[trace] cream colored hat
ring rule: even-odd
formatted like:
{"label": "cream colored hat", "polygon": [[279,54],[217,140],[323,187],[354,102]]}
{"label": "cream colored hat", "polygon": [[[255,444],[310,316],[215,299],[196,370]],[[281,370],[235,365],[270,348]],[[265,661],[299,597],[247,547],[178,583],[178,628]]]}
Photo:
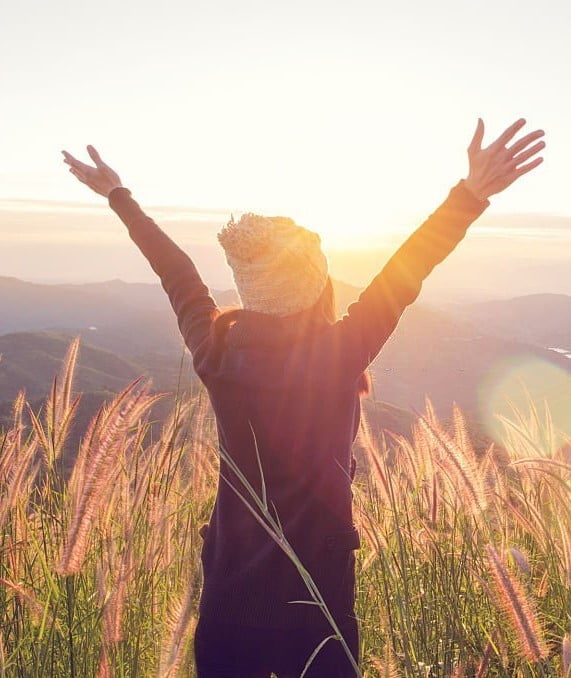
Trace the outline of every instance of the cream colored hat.
{"label": "cream colored hat", "polygon": [[279,316],[287,316],[309,308],[317,301],[326,285],[328,273],[327,260],[321,249],[321,241],[318,234],[298,225],[291,219],[284,217],[266,217],[247,212],[237,222],[232,218],[217,236],[225,252],[228,263],[232,269],[235,282],[244,308]]}

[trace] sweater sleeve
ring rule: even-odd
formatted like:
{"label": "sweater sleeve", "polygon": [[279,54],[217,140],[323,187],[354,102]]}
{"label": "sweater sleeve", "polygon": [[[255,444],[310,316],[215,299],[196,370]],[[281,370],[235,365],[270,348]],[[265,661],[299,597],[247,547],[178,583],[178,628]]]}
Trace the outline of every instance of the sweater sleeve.
{"label": "sweater sleeve", "polygon": [[149,262],[153,270],[157,274],[175,312],[180,330],[186,344],[195,358],[198,350],[208,336],[212,321],[217,311],[217,306],[200,276],[194,264],[185,252],[177,246],[141,208],[131,196],[129,189],[122,187],[112,190],[109,196],[109,204],[127,227],[129,235]]}
{"label": "sweater sleeve", "polygon": [[422,283],[436,265],[445,259],[463,238],[469,226],[489,206],[489,201],[478,201],[461,180],[450,192],[447,198],[401,246],[355,302],[348,307],[347,312],[333,327],[344,364],[357,376],[371,363],[394,330],[403,312],[419,295]]}

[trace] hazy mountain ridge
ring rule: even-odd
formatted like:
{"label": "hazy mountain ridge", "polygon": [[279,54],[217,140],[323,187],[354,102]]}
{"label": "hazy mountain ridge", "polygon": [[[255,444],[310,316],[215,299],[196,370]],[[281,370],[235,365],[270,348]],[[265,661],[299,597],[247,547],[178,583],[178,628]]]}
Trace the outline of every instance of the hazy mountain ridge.
{"label": "hazy mountain ridge", "polygon": [[[13,400],[21,389],[25,389],[29,399],[37,399],[45,396],[53,379],[59,372],[71,338],[65,334],[41,332],[20,332],[0,336],[0,401]],[[84,342],[81,346],[81,355],[75,377],[75,390],[88,392],[96,391],[116,392],[141,375],[141,367],[113,353],[92,346]]]}
{"label": "hazy mountain ridge", "polygon": [[2,277],[0,281],[0,334],[16,331],[73,327],[86,328],[100,324],[114,323],[122,319],[134,319],[140,311],[122,300],[119,295],[111,295],[107,293],[96,293],[90,286],[48,285],[27,282],[14,278]]}
{"label": "hazy mountain ridge", "polygon": [[[183,383],[191,383],[190,362],[166,295],[159,285],[127,283],[117,280],[79,285],[41,285],[0,277],[0,335],[0,353],[5,353],[0,365],[0,401],[9,402],[21,388],[26,388],[31,399],[41,398],[47,392],[72,336],[81,335],[82,341],[76,389],[87,393],[117,391],[141,374],[152,376],[156,390],[172,390],[176,387],[181,360],[184,356]],[[453,402],[457,402],[473,419],[478,420],[482,384],[500,374],[504,364],[516,356],[548,365],[562,373],[571,374],[571,360],[547,348],[554,346],[568,346],[566,337],[571,338],[571,298],[564,295],[532,295],[508,300],[435,308],[416,303],[406,310],[396,329],[371,367],[375,400],[389,402],[400,411],[423,410],[426,393],[430,396],[438,412],[447,418]],[[339,312],[343,312],[359,295],[360,289],[335,281]],[[235,305],[238,300],[235,290],[211,292],[221,306]],[[409,420],[398,414],[398,431],[408,429]]]}
{"label": "hazy mountain ridge", "polygon": [[[12,278],[0,277],[0,353],[4,354],[0,366],[0,401],[9,401],[24,387],[32,399],[45,396],[60,365],[72,337],[80,335],[82,342],[76,388],[82,391],[117,391],[142,373],[152,376],[157,388],[170,389],[176,384],[181,361],[185,354],[182,338],[166,294],[160,285],[127,283],[118,280],[78,285],[45,285],[27,282]],[[211,292],[220,306],[235,306],[239,302],[235,290],[215,291]],[[345,306],[358,295],[358,290],[339,282],[336,286],[340,304]],[[189,360],[187,354],[182,377],[188,379]]]}
{"label": "hazy mountain ridge", "polygon": [[[183,346],[177,323],[166,294],[160,284],[128,283],[118,280],[76,285],[62,284],[47,285],[22,281],[16,278],[0,277],[0,335],[11,332],[52,330],[63,331],[73,336],[78,335],[91,344],[130,358],[142,358],[151,353],[159,355],[182,354]],[[343,283],[335,282],[339,308],[344,310],[349,303],[358,296],[359,290]],[[235,290],[212,290],[211,293],[221,307],[237,306],[239,300]]]}
{"label": "hazy mountain ridge", "polygon": [[560,294],[535,294],[525,296],[458,306],[455,311],[460,316],[479,327],[488,334],[508,338],[512,338],[546,347],[558,347],[571,350],[571,296]]}
{"label": "hazy mountain ridge", "polygon": [[487,335],[436,337],[428,334],[421,337],[407,332],[407,323],[403,319],[402,326],[385,346],[371,368],[378,384],[377,397],[405,408],[423,409],[425,394],[429,395],[437,411],[446,413],[454,401],[464,410],[473,414],[477,413],[481,395],[481,388],[488,378],[500,377],[504,366],[513,358],[544,363],[571,374],[571,361],[564,356],[532,344]]}

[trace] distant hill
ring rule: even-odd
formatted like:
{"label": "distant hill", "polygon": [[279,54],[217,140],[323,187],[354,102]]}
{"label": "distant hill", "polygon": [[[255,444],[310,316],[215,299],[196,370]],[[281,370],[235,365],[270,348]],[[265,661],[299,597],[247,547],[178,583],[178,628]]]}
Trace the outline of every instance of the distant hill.
{"label": "distant hill", "polygon": [[[74,285],[48,285],[25,282],[14,278],[0,277],[0,335],[13,332],[47,330],[62,331],[72,336],[79,335],[89,343],[127,358],[145,361],[151,354],[162,355],[181,354],[183,349],[182,341],[174,315],[165,292],[159,284],[126,283],[120,280]],[[335,282],[338,305],[341,311],[359,295],[358,289],[340,282]],[[236,306],[239,302],[236,290],[212,291],[213,296],[221,307]]]}
{"label": "distant hill", "polygon": [[504,300],[497,300],[453,307],[454,312],[459,316],[471,322],[484,333],[511,339],[511,338],[545,347],[559,347],[571,350],[571,296],[559,294],[535,294]]}
{"label": "distant hill", "polygon": [[[70,337],[53,333],[41,333],[22,332],[0,336],[0,401],[13,400],[21,389],[25,389],[29,399],[37,399],[45,396],[54,378],[59,372],[70,342]],[[76,373],[76,389],[80,391],[102,391],[110,393],[119,391],[141,374],[141,367],[111,353],[83,343]]]}
{"label": "distant hill", "polygon": [[107,298],[111,303],[120,302],[127,306],[146,311],[162,311],[168,307],[168,300],[165,292],[159,283],[128,283],[118,279],[111,280],[91,283],[53,285],[57,292],[61,293],[72,292],[86,293],[99,298]]}
{"label": "distant hill", "polygon": [[[505,365],[515,358],[540,363],[571,374],[571,360],[538,344],[516,339],[515,333],[510,337],[493,336],[484,323],[474,323],[445,312],[414,305],[404,315],[396,330],[372,365],[376,397],[404,408],[423,409],[425,393],[429,395],[437,410],[443,415],[449,412],[451,403],[455,402],[468,413],[477,417],[485,384],[499,378]],[[567,321],[564,317],[560,317],[561,324]]]}
{"label": "distant hill", "polygon": [[[0,277],[0,351],[5,357],[0,363],[0,401],[10,401],[20,389],[26,388],[31,399],[42,397],[46,394],[64,356],[71,338],[78,336],[82,338],[77,388],[85,392],[116,391],[141,373],[152,375],[157,388],[168,390],[176,386],[181,360],[185,360],[183,379],[189,380],[189,359],[166,294],[159,284],[132,284],[118,280],[77,285],[47,285],[31,283],[8,277]],[[359,290],[343,283],[335,283],[337,296],[341,311],[358,296]],[[237,305],[239,301],[235,290],[217,291],[211,292],[221,307]]]}
{"label": "distant hill", "polygon": [[[1,277],[0,282],[0,335],[8,332],[69,327],[86,328],[99,325],[114,324],[122,320],[128,321],[136,319],[140,314],[140,310],[123,300],[120,294],[111,294],[103,290],[99,291],[90,286],[46,285],[31,283],[12,278]],[[122,285],[114,285],[117,290],[121,290]]]}
{"label": "distant hill", "polygon": [[[0,365],[0,401],[8,402],[24,386],[32,399],[43,397],[47,392],[72,336],[82,336],[77,388],[88,393],[117,391],[141,373],[152,376],[156,389],[165,391],[175,389],[183,359],[182,382],[191,383],[190,362],[167,298],[160,285],[130,284],[118,280],[82,285],[37,285],[10,278],[0,278],[0,336],[0,353],[5,353]],[[547,348],[553,347],[569,348],[571,344],[571,298],[563,295],[535,295],[509,300],[449,307],[445,310],[415,304],[405,312],[395,332],[371,367],[374,385],[374,399],[407,411],[422,410],[428,393],[441,417],[448,417],[455,401],[477,422],[482,415],[482,399],[488,398],[483,386],[501,378],[504,367],[513,358],[541,363],[562,374],[571,374],[571,360]],[[359,296],[360,289],[335,281],[335,288],[340,314]],[[232,306],[238,302],[235,290],[212,291],[220,306]],[[394,421],[394,427],[403,430],[409,424],[399,414]],[[557,386],[552,394],[564,405],[564,390]],[[388,409],[383,416],[390,421],[391,413]]]}

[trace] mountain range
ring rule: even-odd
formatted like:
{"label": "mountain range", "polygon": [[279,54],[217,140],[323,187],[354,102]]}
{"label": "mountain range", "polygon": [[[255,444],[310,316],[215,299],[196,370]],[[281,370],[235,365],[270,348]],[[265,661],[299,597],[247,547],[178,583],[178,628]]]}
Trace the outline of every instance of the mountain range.
{"label": "mountain range", "polygon": [[[546,384],[553,408],[564,412],[568,397],[565,378],[571,379],[571,363],[564,351],[571,351],[571,296],[543,294],[477,303],[436,307],[417,302],[405,312],[397,328],[371,367],[374,387],[372,401],[387,403],[383,417],[400,431],[409,430],[413,412],[422,410],[427,394],[442,417],[448,417],[455,401],[473,421],[481,423],[498,403],[498,391],[506,386],[507,373],[513,381],[526,372],[521,366],[539,365],[540,377],[534,382],[532,396],[542,398],[541,368],[548,375],[559,375],[562,383]],[[71,337],[80,335],[82,339],[75,389],[101,396],[119,390],[142,373],[152,377],[155,389],[169,391],[192,383],[190,363],[164,290],[157,284],[126,283],[119,280],[75,285],[46,285],[26,282],[15,278],[0,278],[0,416],[21,388],[25,388],[30,399],[38,400],[45,396],[65,354]],[[335,281],[339,314],[359,296],[359,288]],[[212,291],[221,306],[235,305],[238,300],[234,290]],[[365,405],[375,418],[381,409]]]}

